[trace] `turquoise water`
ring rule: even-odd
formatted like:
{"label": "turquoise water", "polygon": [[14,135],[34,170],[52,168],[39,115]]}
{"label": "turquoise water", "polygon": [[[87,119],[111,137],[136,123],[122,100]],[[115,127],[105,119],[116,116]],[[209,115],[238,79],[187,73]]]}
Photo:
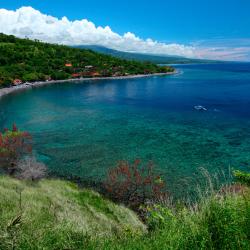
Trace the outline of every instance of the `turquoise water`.
{"label": "turquoise water", "polygon": [[[106,80],[91,82],[64,83],[27,90],[7,96],[0,100],[0,128],[8,127],[15,122],[18,127],[31,132],[35,143],[34,147],[39,158],[45,162],[54,173],[66,176],[73,175],[89,180],[103,178],[108,168],[116,165],[118,160],[131,160],[139,158],[146,162],[152,159],[158,170],[165,176],[170,192],[181,194],[191,190],[201,178],[200,168],[205,168],[213,173],[220,170],[228,171],[229,166],[246,170],[250,164],[250,64],[228,64],[217,65],[198,65],[176,66],[180,74],[171,76],[121,80]],[[199,111],[194,109],[194,105],[203,105],[208,111]]]}

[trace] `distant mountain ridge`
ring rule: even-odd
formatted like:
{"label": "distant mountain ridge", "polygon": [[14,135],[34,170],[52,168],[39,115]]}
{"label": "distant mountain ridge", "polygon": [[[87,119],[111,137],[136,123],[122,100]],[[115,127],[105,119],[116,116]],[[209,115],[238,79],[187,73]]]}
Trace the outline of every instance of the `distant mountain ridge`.
{"label": "distant mountain ridge", "polygon": [[194,59],[177,56],[153,55],[155,54],[143,54],[139,53],[125,52],[112,49],[105,47],[94,45],[81,45],[79,46],[75,46],[73,47],[84,49],[89,49],[94,51],[97,52],[109,55],[128,60],[147,61],[154,63],[161,64],[180,64],[199,63],[215,63],[219,61],[200,59]]}

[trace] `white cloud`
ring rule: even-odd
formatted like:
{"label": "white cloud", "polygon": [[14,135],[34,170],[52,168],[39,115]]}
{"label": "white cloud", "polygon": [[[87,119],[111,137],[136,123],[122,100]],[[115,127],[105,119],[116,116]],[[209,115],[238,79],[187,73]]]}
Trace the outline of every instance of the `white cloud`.
{"label": "white cloud", "polygon": [[226,60],[241,61],[249,61],[250,59],[250,39],[248,38],[226,39],[225,39],[213,38],[215,39],[196,41],[194,45],[194,46],[199,49],[196,51],[198,57],[202,58]]}
{"label": "white cloud", "polygon": [[193,47],[176,44],[168,44],[156,42],[151,39],[144,40],[139,38],[135,34],[128,32],[123,35],[120,35],[112,31],[109,26],[103,27],[96,27],[95,24],[85,19],[72,21],[68,20],[66,16],[60,19],[44,14],[30,7],[23,7],[15,11],[11,11],[4,9],[0,9],[0,32],[7,34],[12,34],[19,37],[28,37],[32,39],[39,39],[47,42],[64,44],[69,45],[99,45],[123,51],[146,53],[177,55],[189,57],[193,57],[195,56]]}
{"label": "white cloud", "polygon": [[[22,8],[12,11],[4,9],[0,9],[0,32],[7,34],[12,34],[18,37],[28,37],[31,39],[37,39],[48,42],[69,45],[99,45],[118,50],[130,52],[147,53],[163,55],[175,55],[193,58],[201,58],[220,59],[222,54],[224,59],[230,59],[231,51],[227,55],[227,51],[223,48],[221,52],[216,48],[216,52],[211,48],[202,48],[195,46],[188,46],[174,43],[170,44],[155,41],[151,39],[144,40],[129,31],[123,35],[113,32],[109,26],[103,27],[96,27],[95,24],[85,19],[81,20],[70,21],[66,16],[61,19],[51,16],[43,14],[41,12],[30,7],[22,7]],[[242,58],[246,52],[242,50],[238,52]],[[233,58],[237,58],[237,53],[236,49]]]}

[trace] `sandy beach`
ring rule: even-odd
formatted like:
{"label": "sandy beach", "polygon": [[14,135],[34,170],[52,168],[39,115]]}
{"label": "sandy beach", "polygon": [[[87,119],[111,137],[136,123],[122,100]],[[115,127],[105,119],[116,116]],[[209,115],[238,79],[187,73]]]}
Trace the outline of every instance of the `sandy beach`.
{"label": "sandy beach", "polygon": [[125,76],[109,77],[105,77],[85,78],[70,79],[62,80],[42,81],[30,83],[25,83],[18,86],[13,86],[6,88],[4,88],[0,89],[0,98],[14,92],[21,91],[27,89],[29,89],[39,87],[46,85],[58,83],[69,82],[78,82],[89,81],[108,80],[116,80],[129,79],[140,78],[156,76],[162,76],[176,74],[177,72],[176,71],[172,72],[162,73],[158,73],[147,75],[131,75]]}

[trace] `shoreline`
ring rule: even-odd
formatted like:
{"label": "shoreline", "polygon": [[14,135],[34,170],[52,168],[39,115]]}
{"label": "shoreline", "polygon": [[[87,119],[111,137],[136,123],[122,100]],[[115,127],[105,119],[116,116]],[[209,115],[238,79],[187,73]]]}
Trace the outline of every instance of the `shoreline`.
{"label": "shoreline", "polygon": [[142,78],[146,77],[159,76],[172,75],[177,73],[176,69],[175,71],[171,72],[163,73],[158,73],[146,75],[142,74],[138,75],[118,76],[110,77],[104,77],[84,78],[79,78],[73,79],[59,80],[45,81],[41,81],[30,83],[24,83],[18,86],[13,86],[6,88],[4,88],[0,89],[0,99],[5,96],[12,93],[19,91],[25,90],[52,84],[68,82],[92,81],[109,80],[116,80],[131,79]]}

